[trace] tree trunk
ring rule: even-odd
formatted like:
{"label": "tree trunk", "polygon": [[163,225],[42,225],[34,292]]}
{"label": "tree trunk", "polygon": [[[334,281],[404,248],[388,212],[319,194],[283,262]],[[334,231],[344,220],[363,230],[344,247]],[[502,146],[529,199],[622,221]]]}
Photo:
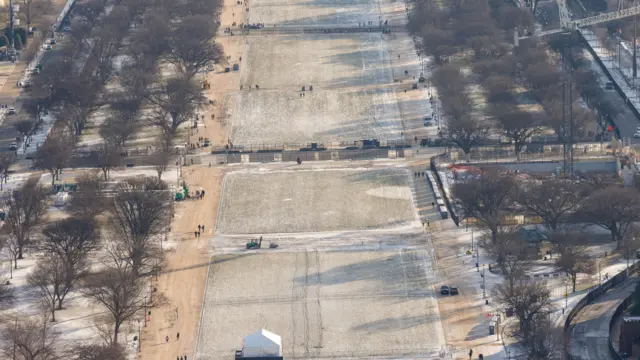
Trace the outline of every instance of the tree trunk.
{"label": "tree trunk", "polygon": [[[119,324],[117,320],[114,325],[114,333],[113,344],[117,344],[118,342],[118,337],[120,324]],[[138,341],[141,341],[141,339],[138,339]]]}
{"label": "tree trunk", "polygon": [[161,180],[161,176],[163,172],[163,170],[157,170],[158,179]]}
{"label": "tree trunk", "polygon": [[52,187],[54,187],[56,178],[56,173],[55,169],[51,169],[50,172],[52,176]]}
{"label": "tree trunk", "polygon": [[56,321],[55,316],[55,304],[51,304],[53,305],[51,309],[51,321],[54,322]]}
{"label": "tree trunk", "polygon": [[16,269],[18,269],[17,266],[17,256],[14,255],[14,269],[18,270]]}
{"label": "tree trunk", "polygon": [[20,259],[23,259],[23,246],[19,246],[18,251],[18,257],[16,258]]}
{"label": "tree trunk", "polygon": [[572,292],[576,293],[576,288],[577,274],[571,274],[572,282],[572,288],[573,286]]}

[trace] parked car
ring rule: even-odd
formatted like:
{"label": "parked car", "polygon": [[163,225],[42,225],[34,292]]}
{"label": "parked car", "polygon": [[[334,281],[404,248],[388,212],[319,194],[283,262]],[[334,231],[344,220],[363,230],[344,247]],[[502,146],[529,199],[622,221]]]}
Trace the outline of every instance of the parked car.
{"label": "parked car", "polygon": [[9,107],[8,112],[9,115],[15,115],[16,113],[15,107],[14,106],[10,106],[12,107]]}
{"label": "parked car", "polygon": [[636,132],[633,136],[635,138],[640,138],[640,132]]}
{"label": "parked car", "polygon": [[457,287],[452,287],[454,286],[450,287],[450,295],[458,295],[459,293],[459,291]]}
{"label": "parked car", "polygon": [[15,142],[12,142],[9,147],[11,151],[12,150],[17,150],[18,146],[19,145]]}
{"label": "parked car", "polygon": [[444,285],[440,287],[440,293],[443,295],[448,295],[450,294],[450,290],[449,286],[446,286]]}

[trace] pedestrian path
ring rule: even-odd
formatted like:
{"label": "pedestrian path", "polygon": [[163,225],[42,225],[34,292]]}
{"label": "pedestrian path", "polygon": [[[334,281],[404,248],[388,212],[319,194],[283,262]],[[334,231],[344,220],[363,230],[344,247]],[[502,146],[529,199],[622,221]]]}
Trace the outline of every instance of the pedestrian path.
{"label": "pedestrian path", "polygon": [[412,190],[416,207],[421,221],[424,222],[426,227],[431,227],[436,220],[440,219],[440,215],[437,211],[437,206],[432,205],[436,202],[434,193],[429,184],[427,175],[429,168],[425,165],[423,166],[414,166],[410,167],[411,175],[413,178],[413,185]]}

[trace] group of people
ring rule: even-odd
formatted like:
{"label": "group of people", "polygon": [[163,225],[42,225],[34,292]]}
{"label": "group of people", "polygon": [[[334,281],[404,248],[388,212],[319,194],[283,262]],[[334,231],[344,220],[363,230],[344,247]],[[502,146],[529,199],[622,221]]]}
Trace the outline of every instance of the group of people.
{"label": "group of people", "polygon": [[205,228],[205,225],[198,225],[198,230],[194,232],[195,237],[198,238],[201,236],[201,232],[204,232]]}

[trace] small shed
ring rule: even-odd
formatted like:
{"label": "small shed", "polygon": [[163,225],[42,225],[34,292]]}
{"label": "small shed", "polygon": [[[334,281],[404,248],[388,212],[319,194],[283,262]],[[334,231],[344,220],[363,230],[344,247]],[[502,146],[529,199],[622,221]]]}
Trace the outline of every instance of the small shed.
{"label": "small shed", "polygon": [[282,357],[282,352],[281,337],[264,329],[260,329],[244,338],[243,343],[242,354],[243,358],[252,358],[275,357]]}

